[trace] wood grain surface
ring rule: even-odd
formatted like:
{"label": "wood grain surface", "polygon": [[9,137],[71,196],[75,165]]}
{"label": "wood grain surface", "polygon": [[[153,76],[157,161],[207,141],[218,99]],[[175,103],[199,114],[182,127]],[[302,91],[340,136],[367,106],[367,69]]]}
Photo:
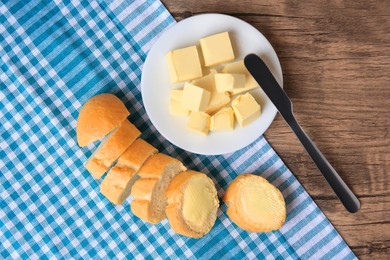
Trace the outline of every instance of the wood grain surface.
{"label": "wood grain surface", "polygon": [[358,257],[362,259],[390,259],[390,73],[390,2],[382,0],[364,1],[309,1],[207,0],[163,0],[164,4],[177,20],[201,13],[224,13],[240,18],[258,28],[269,40],[278,54],[284,74],[284,87],[293,102],[296,117],[306,131],[362,202],[359,213],[351,214],[345,210],[306,153],[297,139],[279,115],[265,135],[270,143],[299,180],[340,233]]}

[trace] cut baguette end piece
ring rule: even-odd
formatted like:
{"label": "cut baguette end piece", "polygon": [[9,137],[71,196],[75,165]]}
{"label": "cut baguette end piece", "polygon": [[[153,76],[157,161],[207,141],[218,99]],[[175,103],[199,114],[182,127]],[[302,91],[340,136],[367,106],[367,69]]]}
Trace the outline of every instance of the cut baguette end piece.
{"label": "cut baguette end piece", "polygon": [[79,146],[83,147],[95,141],[99,140],[121,124],[130,114],[120,99],[112,94],[105,93],[105,94],[96,95],[88,100],[82,107],[78,116],[76,128],[77,141]]}
{"label": "cut baguette end piece", "polygon": [[168,204],[166,208],[166,213],[172,229],[177,233],[194,238],[200,238],[207,234],[211,229],[215,222],[219,205],[216,188],[212,180],[204,174],[196,171],[185,171],[175,176],[172,181],[167,190],[166,195],[168,199]]}
{"label": "cut baguette end piece", "polygon": [[227,214],[231,220],[241,228],[250,232],[269,232],[280,229],[286,220],[286,206],[281,192],[274,186],[265,179],[259,176],[251,174],[242,174],[235,179],[229,186],[225,193],[224,200],[228,204]]}

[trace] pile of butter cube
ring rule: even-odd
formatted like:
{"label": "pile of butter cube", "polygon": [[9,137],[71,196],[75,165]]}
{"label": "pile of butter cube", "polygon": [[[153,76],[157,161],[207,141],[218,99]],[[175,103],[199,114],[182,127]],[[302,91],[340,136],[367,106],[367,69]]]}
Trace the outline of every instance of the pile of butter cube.
{"label": "pile of butter cube", "polygon": [[172,88],[170,91],[170,103],[169,110],[172,115],[183,116],[190,116],[186,127],[190,130],[203,135],[208,135],[210,131],[226,131],[234,129],[236,119],[240,127],[244,127],[260,117],[261,111],[261,107],[255,99],[248,91],[260,87],[245,67],[243,60],[227,63],[233,61],[235,57],[231,41],[228,32],[223,32],[200,39],[200,51],[202,55],[199,55],[198,48],[196,45],[184,48],[172,50],[167,53],[166,57],[171,83],[185,82],[183,88]]}

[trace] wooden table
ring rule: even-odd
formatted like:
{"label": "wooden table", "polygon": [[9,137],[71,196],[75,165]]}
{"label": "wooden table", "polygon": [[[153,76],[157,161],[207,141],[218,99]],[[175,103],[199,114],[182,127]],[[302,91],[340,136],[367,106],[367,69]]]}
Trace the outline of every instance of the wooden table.
{"label": "wooden table", "polygon": [[297,119],[347,183],[360,199],[362,206],[358,213],[350,214],[345,210],[279,114],[265,135],[269,142],[296,176],[359,258],[385,259],[390,257],[390,78],[390,3],[384,0],[362,1],[309,1],[207,0],[162,0],[177,20],[201,13],[224,13],[243,19],[257,28],[268,38],[278,54],[284,74],[284,86],[287,93],[292,98]]}

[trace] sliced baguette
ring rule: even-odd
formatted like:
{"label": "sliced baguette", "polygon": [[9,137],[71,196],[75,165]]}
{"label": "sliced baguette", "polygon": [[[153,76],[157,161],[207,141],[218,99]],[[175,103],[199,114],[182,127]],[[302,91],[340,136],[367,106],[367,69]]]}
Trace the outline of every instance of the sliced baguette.
{"label": "sliced baguette", "polygon": [[252,232],[268,232],[279,229],[284,223],[286,216],[286,206],[281,192],[274,186],[265,179],[259,176],[251,174],[243,174],[235,178],[235,179],[228,187],[224,196],[224,200],[228,205],[227,214],[233,222],[243,229]]}
{"label": "sliced baguette", "polygon": [[119,205],[123,203],[130,194],[132,186],[137,178],[137,173],[140,168],[147,159],[154,154],[155,154],[159,151],[142,139],[138,139],[133,142],[119,158],[115,166],[113,166],[106,176],[101,184],[100,189],[102,194],[114,204]]}
{"label": "sliced baguette", "polygon": [[126,119],[120,126],[104,139],[100,145],[86,162],[85,166],[92,175],[98,180],[109,168],[128,147],[132,143],[140,136],[141,132],[132,124]]}
{"label": "sliced baguette", "polygon": [[174,177],[166,192],[168,203],[166,209],[166,213],[171,226],[175,232],[189,237],[198,238],[202,237],[210,231],[215,222],[219,205],[217,193],[215,186],[212,180],[204,174],[196,171],[186,171],[180,173]]}
{"label": "sliced baguette", "polygon": [[131,203],[131,209],[134,214],[145,221],[156,224],[165,218],[165,208],[167,203],[165,195],[165,192],[173,177],[180,172],[187,170],[182,163],[176,159],[164,154],[159,153],[150,157],[139,170],[138,174],[140,178],[134,184],[131,190],[131,194],[134,199]]}
{"label": "sliced baguette", "polygon": [[155,147],[154,147],[142,139],[138,139],[134,141],[120,157],[115,167],[126,167],[131,168],[138,172],[141,167],[148,158],[153,155],[159,152],[158,151]]}
{"label": "sliced baguette", "polygon": [[160,180],[156,178],[154,179],[147,179],[139,178],[133,186],[131,191],[134,198],[134,199],[139,200],[151,201],[152,199],[152,195],[155,188],[159,183]]}
{"label": "sliced baguette", "polygon": [[130,114],[129,112],[119,98],[112,94],[106,94],[108,93],[95,96],[88,100],[81,109],[78,118],[76,128],[76,132],[78,144],[83,147],[103,137],[121,124]]}
{"label": "sliced baguette", "polygon": [[101,184],[100,189],[101,193],[109,200],[116,205],[122,204],[130,194],[131,188],[135,180],[136,173],[134,169],[129,168],[125,169],[121,168],[112,168],[108,173]]}

